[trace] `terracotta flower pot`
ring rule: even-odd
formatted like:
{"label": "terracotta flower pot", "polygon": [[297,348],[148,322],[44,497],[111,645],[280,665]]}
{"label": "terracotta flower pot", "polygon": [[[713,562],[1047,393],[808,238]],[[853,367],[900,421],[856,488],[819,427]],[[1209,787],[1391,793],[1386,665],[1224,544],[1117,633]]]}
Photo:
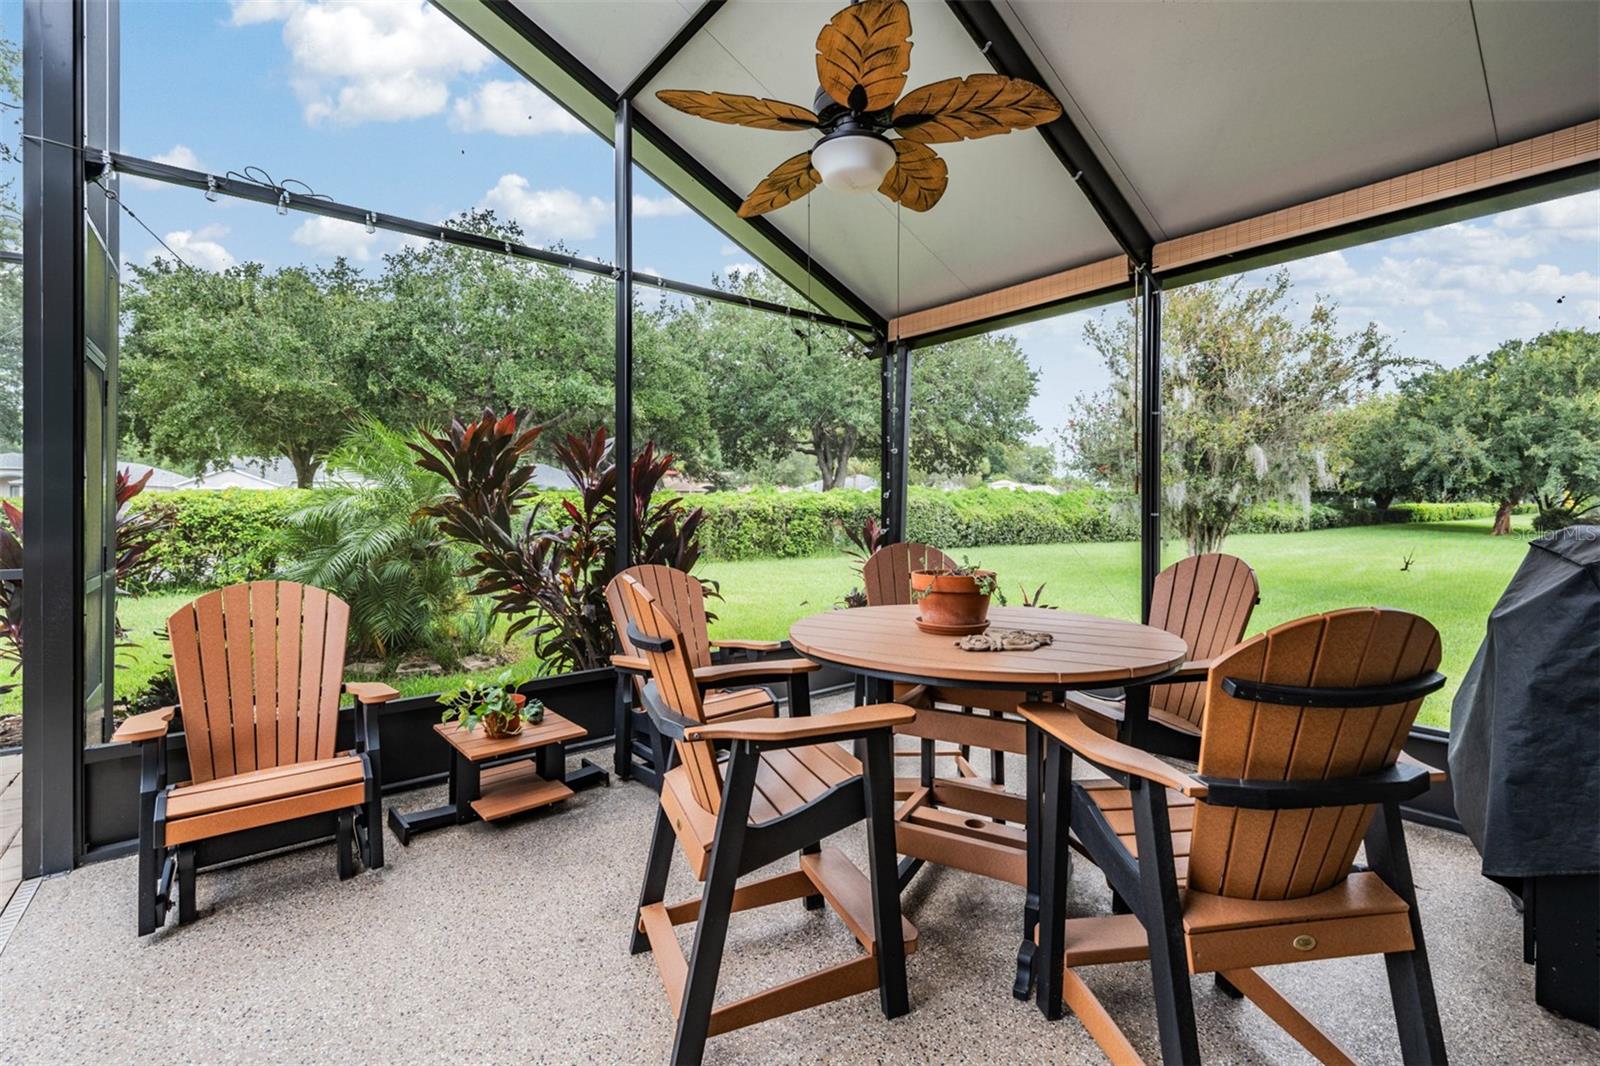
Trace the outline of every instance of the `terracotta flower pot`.
{"label": "terracotta flower pot", "polygon": [[[485,736],[490,739],[499,739],[515,736],[521,733],[523,726],[523,719],[520,714],[507,715],[498,713],[484,715],[482,722]],[[519,711],[526,704],[526,696],[514,693],[511,698]]]}
{"label": "terracotta flower pot", "polygon": [[963,634],[981,632],[988,627],[989,593],[980,590],[979,578],[994,579],[992,571],[979,571],[973,575],[956,575],[933,570],[919,570],[912,573],[911,580],[914,600],[919,608],[918,626],[928,632],[944,634]]}

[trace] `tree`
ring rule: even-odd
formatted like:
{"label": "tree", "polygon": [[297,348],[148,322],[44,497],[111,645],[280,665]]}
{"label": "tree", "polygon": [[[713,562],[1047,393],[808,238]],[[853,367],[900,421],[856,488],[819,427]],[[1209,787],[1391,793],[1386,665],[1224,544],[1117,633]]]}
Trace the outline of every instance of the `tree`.
{"label": "tree", "polygon": [[1350,493],[1369,497],[1377,509],[1387,509],[1396,498],[1413,491],[1418,478],[1410,440],[1413,428],[1397,394],[1371,397],[1339,413],[1335,422],[1334,468],[1344,489]]}
{"label": "tree", "polygon": [[[1263,285],[1247,286],[1242,278],[1194,285],[1165,293],[1162,310],[1163,485],[1167,508],[1194,554],[1219,549],[1239,511],[1250,503],[1306,490],[1323,467],[1332,414],[1377,386],[1386,371],[1400,364],[1374,323],[1349,336],[1337,332],[1336,305],[1319,297],[1301,326],[1288,317],[1289,274],[1279,270]],[[1100,394],[1078,403],[1066,430],[1068,460],[1082,475],[1117,486],[1137,485],[1135,388],[1136,332],[1131,304],[1127,315],[1113,324],[1089,323],[1084,336],[1102,357],[1114,384]]]}
{"label": "tree", "polygon": [[997,452],[1022,446],[1026,437],[1038,428],[1027,412],[1037,389],[1038,377],[1015,338],[1002,334],[987,334],[916,350],[913,355],[910,462],[918,471],[948,475],[993,472],[999,468],[987,460]]}
{"label": "tree", "polygon": [[[489,408],[516,407],[541,424],[567,420],[584,427],[611,418],[615,287],[608,279],[580,279],[555,268],[452,244],[430,241],[387,255],[376,287],[383,307],[361,370],[365,404],[391,425],[441,426]],[[520,243],[524,236],[515,221],[497,219],[491,210],[465,212],[447,223],[454,227]]]}
{"label": "tree", "polygon": [[299,487],[309,487],[326,454],[339,443],[364,401],[357,384],[375,309],[368,284],[342,258],[329,268],[290,267],[271,272],[254,262],[211,273],[157,258],[150,266],[132,265],[133,281],[123,304],[128,323],[121,356],[122,412],[128,436],[151,453],[173,463],[202,468],[236,456],[283,455],[292,462]]}
{"label": "tree", "polygon": [[1600,332],[1580,329],[1550,331],[1529,341],[1512,340],[1455,368],[1418,376],[1403,389],[1411,459],[1417,464],[1419,480],[1438,495],[1482,495],[1498,503],[1493,534],[1510,533],[1513,508],[1525,501],[1537,502],[1545,514],[1579,515],[1600,499]]}
{"label": "tree", "polygon": [[[694,321],[682,324],[678,343],[695,347],[705,368],[710,410],[723,462],[744,467],[778,459],[797,450],[815,459],[825,491],[837,487],[849,473],[849,460],[859,449],[875,446],[878,436],[879,406],[877,365],[866,346],[847,332],[720,302],[702,302],[684,313]],[[763,274],[736,277],[734,285],[747,295],[772,300],[782,299],[786,290]]]}
{"label": "tree", "polygon": [[[712,417],[724,462],[743,467],[776,461],[796,450],[815,459],[823,489],[837,488],[849,473],[852,457],[876,446],[879,436],[880,404],[878,366],[869,347],[847,332],[718,302],[694,308],[691,321],[677,321],[678,344],[697,354],[707,373]],[[917,351],[913,356],[911,462],[923,473],[961,474],[981,471],[991,449],[1019,444],[1036,426],[1026,413],[1038,379],[1014,338],[997,335],[975,337]],[[758,274],[734,279],[739,292],[776,302],[788,295],[780,283]]]}

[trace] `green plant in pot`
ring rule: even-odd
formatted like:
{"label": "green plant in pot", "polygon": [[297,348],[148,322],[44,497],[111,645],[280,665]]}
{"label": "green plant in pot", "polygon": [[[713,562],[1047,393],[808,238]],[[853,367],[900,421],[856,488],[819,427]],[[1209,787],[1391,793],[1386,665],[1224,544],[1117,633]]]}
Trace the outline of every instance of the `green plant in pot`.
{"label": "green plant in pot", "polygon": [[998,598],[1002,606],[1006,602],[995,573],[963,558],[962,563],[954,567],[914,570],[911,579],[913,601],[921,608],[915,623],[926,632],[950,635],[960,635],[982,632],[988,627],[988,612],[992,596]]}
{"label": "green plant in pot", "polygon": [[510,671],[504,671],[492,682],[471,682],[456,692],[443,697],[440,701],[444,708],[441,722],[457,721],[462,728],[472,731],[481,723],[486,737],[496,739],[514,736],[520,733],[525,723],[536,725],[542,723],[545,707],[541,700],[531,699],[515,691],[518,684]]}

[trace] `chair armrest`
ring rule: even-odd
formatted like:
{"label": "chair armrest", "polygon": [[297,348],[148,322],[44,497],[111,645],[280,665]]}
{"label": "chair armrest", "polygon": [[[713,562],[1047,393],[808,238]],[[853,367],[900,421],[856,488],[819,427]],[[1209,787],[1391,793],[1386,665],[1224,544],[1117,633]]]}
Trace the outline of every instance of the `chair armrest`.
{"label": "chair armrest", "polygon": [[709,642],[713,648],[743,650],[757,652],[772,652],[781,651],[784,646],[782,641],[764,640],[713,640]]}
{"label": "chair armrest", "polygon": [[1404,766],[1412,766],[1420,768],[1427,772],[1430,783],[1435,784],[1442,783],[1448,779],[1448,773],[1444,770],[1436,768],[1412,757],[1402,750],[1397,757],[1397,765]]}
{"label": "chair armrest", "polygon": [[166,735],[176,708],[169,706],[127,717],[119,724],[112,737],[112,742],[140,743],[144,741],[160,739]]}
{"label": "chair armrest", "polygon": [[819,664],[803,658],[732,663],[697,668],[694,672],[695,681],[702,687],[722,687],[728,681],[751,681],[759,679],[778,679],[819,670]]}
{"label": "chair armrest", "polygon": [[1209,659],[1189,660],[1183,663],[1175,672],[1152,683],[1156,685],[1176,684],[1205,681],[1209,674],[1209,669],[1222,657],[1218,656]]}
{"label": "chair armrest", "polygon": [[1099,732],[1083,719],[1089,712],[1072,707],[1039,703],[1023,703],[1019,709],[1026,720],[1094,764],[1147,780],[1194,798],[1203,798],[1208,792],[1205,784],[1144,751],[1122,743]]}
{"label": "chair armrest", "polygon": [[343,691],[353,696],[361,703],[369,705],[383,704],[399,697],[398,691],[389,685],[379,682],[348,682],[343,685]]}
{"label": "chair armrest", "polygon": [[611,663],[614,668],[620,671],[649,675],[650,667],[647,661],[640,657],[620,655],[611,656]]}
{"label": "chair armrest", "polygon": [[913,709],[896,704],[879,704],[858,707],[845,712],[807,717],[745,720],[698,725],[686,732],[686,740],[738,740],[758,743],[768,742],[791,743],[797,741],[823,741],[842,738],[876,729],[884,729],[909,723],[915,719],[916,713]]}

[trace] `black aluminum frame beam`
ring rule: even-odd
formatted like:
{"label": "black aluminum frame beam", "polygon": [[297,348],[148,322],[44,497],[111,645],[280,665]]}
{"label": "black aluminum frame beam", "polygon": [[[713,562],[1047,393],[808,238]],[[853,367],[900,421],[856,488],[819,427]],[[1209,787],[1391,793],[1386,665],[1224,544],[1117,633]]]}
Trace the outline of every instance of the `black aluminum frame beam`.
{"label": "black aluminum frame beam", "polygon": [[1148,623],[1155,582],[1161,568],[1162,526],[1162,483],[1161,288],[1159,280],[1142,268],[1136,278],[1136,298],[1139,302],[1139,340],[1140,390],[1136,402],[1139,415],[1141,592],[1141,620]]}
{"label": "black aluminum frame beam", "polygon": [[616,571],[620,573],[632,564],[634,539],[631,471],[633,452],[633,311],[634,289],[632,231],[632,103],[623,99],[616,109],[614,148],[614,235],[618,270],[615,295],[614,349],[615,353],[613,388],[614,397],[615,525]]}
{"label": "black aluminum frame beam", "polygon": [[[111,152],[112,168],[120,173],[275,206],[287,192],[286,208],[424,238],[531,261],[558,268],[616,280],[620,266],[552,251],[521,243],[306,195],[277,186],[181,168],[117,152]],[[796,308],[710,287],[649,274],[634,273],[634,283],[685,296],[744,306],[753,309],[853,331],[863,328],[860,323],[804,308]],[[85,148],[84,157],[92,161],[101,158],[98,148]]]}
{"label": "black aluminum frame beam", "polygon": [[[1064,113],[1057,121],[1038,127],[1039,132],[1074,180],[1109,232],[1136,266],[1149,263],[1156,242],[1071,119]],[[1048,83],[990,0],[947,0],[950,9],[987,57],[998,74],[1025,79],[1043,87]]]}
{"label": "black aluminum frame beam", "polygon": [[[483,0],[486,8],[614,113],[623,96],[564,47],[510,0]],[[767,218],[757,217],[743,220],[794,263],[808,263],[810,276],[860,316],[860,321],[848,324],[851,330],[884,333],[887,320],[836,277],[810,259],[800,247]],[[730,210],[736,212],[743,199],[645,116],[635,113],[631,124],[635,136],[642,138]],[[737,242],[737,236],[706,220]],[[497,52],[515,70],[517,65],[509,57]]]}

